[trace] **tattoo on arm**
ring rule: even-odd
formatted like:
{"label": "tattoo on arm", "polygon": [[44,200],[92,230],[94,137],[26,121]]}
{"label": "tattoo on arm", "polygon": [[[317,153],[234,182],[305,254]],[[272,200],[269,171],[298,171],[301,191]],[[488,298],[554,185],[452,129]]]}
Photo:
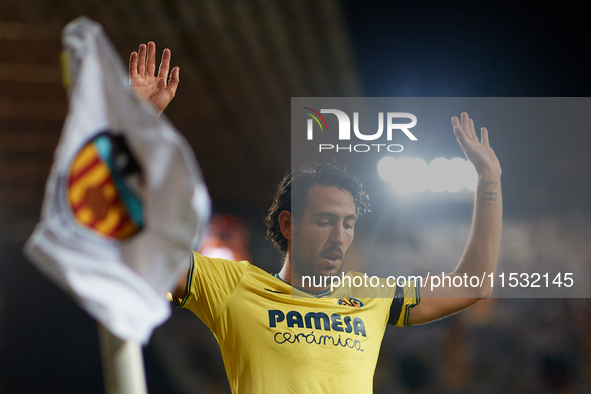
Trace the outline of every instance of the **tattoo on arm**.
{"label": "tattoo on arm", "polygon": [[484,195],[480,200],[480,204],[486,206],[492,206],[496,205],[498,195],[497,188],[500,183],[492,181],[487,181],[485,185],[485,191]]}

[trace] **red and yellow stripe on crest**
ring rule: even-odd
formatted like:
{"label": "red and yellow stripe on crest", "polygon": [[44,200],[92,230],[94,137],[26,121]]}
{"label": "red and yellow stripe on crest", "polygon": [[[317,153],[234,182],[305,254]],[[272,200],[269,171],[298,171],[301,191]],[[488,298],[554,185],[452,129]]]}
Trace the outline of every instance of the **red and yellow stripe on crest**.
{"label": "red and yellow stripe on crest", "polygon": [[124,239],[129,237],[137,232],[138,228],[130,218],[125,205],[118,195],[109,167],[101,158],[94,143],[91,142],[84,146],[73,161],[69,173],[67,198],[72,211],[77,221],[84,226],[92,229],[98,233],[109,238]]}

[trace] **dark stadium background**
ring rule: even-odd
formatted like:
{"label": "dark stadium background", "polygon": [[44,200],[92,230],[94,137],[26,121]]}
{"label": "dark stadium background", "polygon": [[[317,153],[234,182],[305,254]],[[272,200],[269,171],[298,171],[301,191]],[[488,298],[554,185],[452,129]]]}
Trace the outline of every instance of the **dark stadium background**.
{"label": "dark stadium background", "polygon": [[[216,212],[237,216],[249,230],[249,250],[255,264],[272,271],[280,268],[279,256],[265,240],[262,222],[275,184],[289,168],[289,97],[330,96],[586,97],[591,95],[588,13],[580,3],[490,2],[297,1],[127,0],[90,1],[2,0],[0,10],[0,393],[99,393],[103,391],[96,323],[22,257],[22,246],[38,218],[44,185],[67,108],[59,73],[60,29],[69,21],[84,14],[100,22],[125,61],[139,43],[155,40],[159,52],[167,45],[173,52],[173,64],[181,66],[181,87],[166,114],[193,145],[209,186]],[[375,379],[375,392],[453,393],[591,393],[591,306],[588,300],[518,300],[488,300],[468,312],[420,328],[387,330]],[[547,258],[574,258],[591,265],[589,130],[558,130],[551,135],[525,129],[521,135],[490,134],[502,164],[506,224],[532,235],[521,251],[531,257],[530,268]],[[156,333],[144,352],[150,393],[210,393],[229,392],[216,343],[197,318],[179,309]],[[452,225],[469,220],[470,203],[463,203],[455,210],[441,204],[441,216]]]}

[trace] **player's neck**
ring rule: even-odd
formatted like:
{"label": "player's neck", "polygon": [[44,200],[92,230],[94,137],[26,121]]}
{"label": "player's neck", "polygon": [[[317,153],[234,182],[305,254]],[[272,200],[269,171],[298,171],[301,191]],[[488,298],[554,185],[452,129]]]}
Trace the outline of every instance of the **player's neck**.
{"label": "player's neck", "polygon": [[317,293],[325,290],[329,287],[324,288],[311,286],[310,281],[306,281],[306,286],[303,286],[302,280],[303,274],[299,272],[292,267],[291,260],[291,254],[289,250],[286,254],[285,260],[282,268],[278,274],[281,279],[285,282],[297,288],[305,290],[312,293]]}
{"label": "player's neck", "polygon": [[278,275],[283,281],[289,284],[292,284],[292,278],[290,252],[288,251],[285,258],[283,266]]}

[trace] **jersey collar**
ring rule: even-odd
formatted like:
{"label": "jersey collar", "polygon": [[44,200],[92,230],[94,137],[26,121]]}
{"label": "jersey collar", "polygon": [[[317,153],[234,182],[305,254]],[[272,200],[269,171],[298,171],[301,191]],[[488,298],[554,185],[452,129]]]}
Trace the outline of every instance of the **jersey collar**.
{"label": "jersey collar", "polygon": [[326,296],[330,294],[330,288],[323,290],[319,292],[314,292],[295,286],[292,285],[288,283],[281,278],[278,273],[275,273],[274,276],[283,282],[298,290],[310,295],[316,298],[320,298]]}

